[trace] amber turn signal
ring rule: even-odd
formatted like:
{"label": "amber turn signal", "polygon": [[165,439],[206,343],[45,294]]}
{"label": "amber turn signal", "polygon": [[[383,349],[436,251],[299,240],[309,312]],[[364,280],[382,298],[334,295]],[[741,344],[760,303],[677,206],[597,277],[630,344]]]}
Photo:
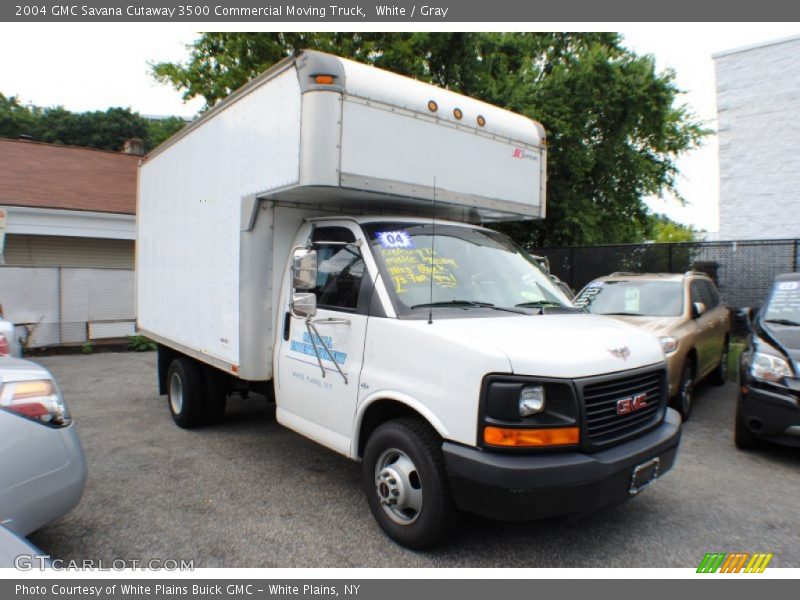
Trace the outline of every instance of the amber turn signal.
{"label": "amber turn signal", "polygon": [[510,447],[540,447],[578,444],[580,435],[578,427],[564,428],[530,429],[512,429],[487,426],[484,430],[484,443],[495,446]]}
{"label": "amber turn signal", "polygon": [[323,85],[331,85],[334,81],[334,77],[330,75],[316,75],[315,80],[316,84]]}

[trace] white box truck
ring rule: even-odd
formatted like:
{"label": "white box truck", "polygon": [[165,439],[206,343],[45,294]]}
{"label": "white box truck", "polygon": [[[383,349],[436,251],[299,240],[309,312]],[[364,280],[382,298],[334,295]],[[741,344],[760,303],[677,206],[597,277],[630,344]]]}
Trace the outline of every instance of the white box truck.
{"label": "white box truck", "polygon": [[363,484],[371,511],[384,531],[399,543],[419,549],[444,538],[458,509],[500,519],[526,519],[585,512],[635,495],[674,465],[680,437],[681,419],[667,405],[665,358],[658,339],[633,327],[576,310],[532,258],[508,238],[476,223],[545,217],[545,129],[533,120],[449,91],[345,59],[308,50],[284,60],[236,92],[143,159],[139,173],[136,257],[138,330],[158,343],[158,383],[176,423],[182,427],[204,426],[222,417],[229,394],[258,392],[275,401],[277,422],[363,464]]}

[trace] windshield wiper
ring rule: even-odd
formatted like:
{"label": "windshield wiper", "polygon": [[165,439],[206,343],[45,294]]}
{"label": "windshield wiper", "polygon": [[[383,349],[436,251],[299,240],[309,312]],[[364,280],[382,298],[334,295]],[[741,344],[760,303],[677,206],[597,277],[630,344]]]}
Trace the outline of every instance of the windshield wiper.
{"label": "windshield wiper", "polygon": [[526,302],[515,304],[515,307],[528,308],[537,308],[556,307],[560,307],[569,308],[562,304],[556,302],[546,301],[529,301],[531,302]]}
{"label": "windshield wiper", "polygon": [[800,326],[800,322],[795,321],[786,319],[765,319],[764,322],[771,323],[788,326]]}
{"label": "windshield wiper", "polygon": [[459,300],[455,300],[441,301],[414,305],[409,308],[414,309],[421,308],[452,307],[460,306],[471,307],[487,308],[500,311],[511,312],[517,314],[528,314],[523,311],[519,311],[512,308],[502,307],[497,306],[491,303],[478,301],[466,300]]}

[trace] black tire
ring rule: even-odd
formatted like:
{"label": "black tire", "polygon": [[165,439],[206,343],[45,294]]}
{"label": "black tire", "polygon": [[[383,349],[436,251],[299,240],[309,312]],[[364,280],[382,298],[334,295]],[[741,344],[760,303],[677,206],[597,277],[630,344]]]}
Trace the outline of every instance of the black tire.
{"label": "black tire", "polygon": [[[379,525],[389,537],[399,544],[414,549],[430,548],[444,540],[452,529],[457,513],[452,497],[441,450],[442,440],[429,425],[420,419],[400,418],[383,423],[370,435],[365,448],[362,466],[362,482],[370,508]],[[385,505],[382,498],[398,500],[404,505],[410,506],[415,503],[410,501],[412,488],[418,495],[418,510],[397,505]],[[413,470],[402,467],[409,458]],[[394,453],[399,456],[392,461]]]}
{"label": "black tire", "polygon": [[204,366],[206,390],[207,394],[206,403],[207,414],[205,420],[209,424],[214,424],[219,422],[224,418],[227,402],[228,391],[227,380],[227,375],[214,367]]}
{"label": "black tire", "polygon": [[723,346],[719,364],[712,373],[709,379],[709,381],[712,385],[721,386],[726,383],[728,371],[729,347],[729,340],[726,338]]}
{"label": "black tire", "polygon": [[200,366],[190,358],[183,357],[174,359],[169,366],[167,378],[167,402],[173,419],[178,426],[184,428],[193,428],[204,424],[206,417],[206,397],[205,380]]}
{"label": "black tire", "polygon": [[741,405],[741,400],[739,397],[736,404],[734,435],[734,442],[737,448],[741,450],[752,450],[760,447],[760,440],[749,428],[744,421]]}
{"label": "black tire", "polygon": [[673,406],[681,415],[683,421],[685,422],[689,420],[691,416],[694,400],[694,367],[691,360],[688,358],[682,370],[678,391],[673,401]]}

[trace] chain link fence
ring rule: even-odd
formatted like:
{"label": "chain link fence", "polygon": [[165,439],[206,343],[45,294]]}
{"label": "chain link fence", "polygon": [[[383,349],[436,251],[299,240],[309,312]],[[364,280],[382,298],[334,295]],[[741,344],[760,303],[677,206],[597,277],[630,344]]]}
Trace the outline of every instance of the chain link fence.
{"label": "chain link fence", "polygon": [[89,341],[126,337],[134,334],[135,324],[134,271],[129,269],[0,266],[0,303],[4,307],[5,318],[16,325],[15,336],[23,348],[37,348],[70,344],[81,344]]}
{"label": "chain link fence", "polygon": [[576,292],[595,278],[617,272],[661,272],[682,273],[692,269],[708,273],[716,283],[724,302],[731,307],[755,306],[762,303],[776,275],[800,270],[800,239],[782,240],[767,240],[607,245],[584,247],[532,247],[527,249],[533,254],[547,257],[550,263],[551,272],[569,285]]}

